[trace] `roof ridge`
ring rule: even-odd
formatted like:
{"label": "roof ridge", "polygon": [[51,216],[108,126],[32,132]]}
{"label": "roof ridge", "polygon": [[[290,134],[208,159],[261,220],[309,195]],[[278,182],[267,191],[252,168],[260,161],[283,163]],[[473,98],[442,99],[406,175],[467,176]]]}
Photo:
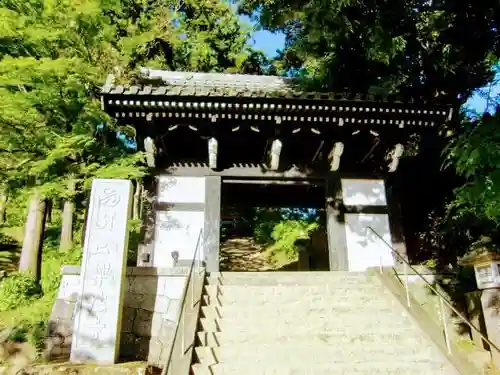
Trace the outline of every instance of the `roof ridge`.
{"label": "roof ridge", "polygon": [[168,85],[177,86],[212,86],[256,88],[269,89],[288,90],[296,81],[295,79],[288,77],[240,74],[213,72],[208,73],[204,72],[183,72],[154,69],[145,67],[141,67],[139,71],[142,78],[156,80],[160,79]]}

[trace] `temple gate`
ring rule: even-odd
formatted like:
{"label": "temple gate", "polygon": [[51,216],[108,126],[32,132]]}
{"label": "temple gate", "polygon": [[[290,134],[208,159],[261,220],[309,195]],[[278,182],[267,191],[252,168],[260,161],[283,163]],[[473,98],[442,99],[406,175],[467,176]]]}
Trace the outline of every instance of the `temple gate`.
{"label": "temple gate", "polygon": [[[415,139],[437,135],[438,127],[451,119],[452,108],[401,102],[393,98],[302,92],[297,81],[291,78],[213,73],[190,73],[143,69],[128,86],[114,84],[111,75],[102,91],[102,108],[120,123],[135,126],[138,148],[145,151],[153,180],[150,189],[155,197],[151,217],[152,224],[138,256],[139,266],[169,267],[190,263],[198,234],[202,232],[203,258],[208,272],[219,270],[221,195],[225,184],[248,185],[276,185],[284,192],[291,185],[321,186],[322,196],[302,196],[304,206],[325,209],[330,270],[360,271],[373,266],[394,264],[394,260],[383,241],[391,244],[403,254],[406,250],[401,228],[398,200],[385,182],[390,175],[397,174],[400,159]],[[268,198],[279,206],[291,199],[289,194],[278,192]],[[258,194],[243,194],[238,199],[250,201]]]}

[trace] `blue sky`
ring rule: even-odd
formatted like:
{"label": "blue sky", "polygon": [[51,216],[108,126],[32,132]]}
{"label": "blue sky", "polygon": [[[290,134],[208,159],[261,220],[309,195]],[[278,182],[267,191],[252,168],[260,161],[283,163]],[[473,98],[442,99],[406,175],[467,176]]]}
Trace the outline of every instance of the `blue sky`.
{"label": "blue sky", "polygon": [[[283,48],[285,39],[283,34],[277,34],[262,30],[255,30],[250,41],[249,42],[256,48],[263,51],[268,57],[274,57],[276,54],[276,50]],[[466,104],[466,106],[481,113],[486,110],[486,100],[477,93],[470,98]],[[491,98],[500,95],[500,84],[498,84],[491,89]],[[241,16],[241,20],[245,23],[252,25],[254,25],[249,18],[245,16]],[[500,68],[497,74],[497,81],[500,81]],[[492,105],[487,109],[493,110]],[[488,89],[486,87],[482,90]]]}
{"label": "blue sky", "polygon": [[[271,58],[276,55],[276,50],[283,48],[285,40],[284,35],[276,33],[272,33],[268,31],[261,30],[257,30],[256,24],[252,22],[250,18],[246,16],[240,16],[240,20],[245,24],[249,25],[254,28],[254,33],[253,31],[252,37],[249,41],[255,48],[263,51],[267,56]],[[233,7],[236,9],[237,5],[233,3]]]}
{"label": "blue sky", "polygon": [[[466,105],[480,113],[486,112],[487,100],[482,98],[480,94],[476,93],[469,99]],[[494,98],[500,95],[500,67],[497,67],[497,71],[495,79],[496,85],[491,86],[490,98]],[[490,113],[495,109],[490,100],[488,110]],[[479,91],[487,92],[490,88],[489,86],[481,89]]]}

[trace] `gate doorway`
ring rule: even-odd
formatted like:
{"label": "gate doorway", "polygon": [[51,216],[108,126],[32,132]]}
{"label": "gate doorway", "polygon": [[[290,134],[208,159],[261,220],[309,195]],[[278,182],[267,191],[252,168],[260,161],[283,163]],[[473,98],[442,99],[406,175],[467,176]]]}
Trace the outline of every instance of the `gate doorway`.
{"label": "gate doorway", "polygon": [[328,270],[329,266],[325,218],[325,194],[323,181],[265,180],[233,180],[229,179],[222,182],[219,267],[221,271],[273,271]]}

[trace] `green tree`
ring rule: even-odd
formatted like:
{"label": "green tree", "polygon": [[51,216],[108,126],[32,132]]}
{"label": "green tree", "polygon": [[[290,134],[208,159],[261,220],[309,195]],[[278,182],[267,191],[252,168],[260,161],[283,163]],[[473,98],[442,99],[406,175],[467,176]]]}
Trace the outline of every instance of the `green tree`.
{"label": "green tree", "polygon": [[253,16],[266,29],[285,32],[286,44],[279,59],[283,71],[296,70],[316,89],[362,93],[367,92],[398,95],[410,99],[460,105],[476,89],[487,83],[492,76],[491,67],[500,50],[500,38],[498,32],[500,6],[498,2],[405,0],[405,1],[336,0],[325,2],[313,0],[243,0],[239,11]]}
{"label": "green tree", "polygon": [[[142,65],[179,70],[218,71],[243,69],[248,58],[254,55],[247,45],[248,32],[241,29],[237,17],[227,3],[216,1],[176,1],[116,0],[109,1],[93,0],[70,1],[66,0],[30,1],[0,0],[0,171],[0,177],[9,189],[2,188],[27,202],[32,195],[37,199],[31,203],[33,213],[46,210],[45,200],[67,203],[63,222],[64,234],[61,249],[67,249],[72,242],[67,233],[72,224],[72,201],[87,194],[93,177],[141,179],[145,172],[142,153],[134,151],[129,145],[135,138],[134,128],[124,123],[120,126],[101,110],[98,93],[108,74],[112,72],[120,79],[128,79]],[[40,239],[34,240],[33,232],[43,235],[43,212],[35,218],[27,219],[25,240],[26,260],[37,256]],[[34,261],[23,261],[32,272],[36,274]]]}
{"label": "green tree", "polygon": [[[0,0],[0,218],[8,198],[6,226],[20,226],[24,221],[24,210],[31,212],[25,222],[25,238],[21,255],[20,270],[31,272],[35,280],[26,275],[3,278],[2,284],[9,303],[6,309],[19,308],[12,316],[20,336],[40,347],[60,278],[59,271],[61,264],[74,264],[80,261],[81,251],[71,248],[80,237],[76,235],[82,226],[86,198],[93,178],[127,178],[139,181],[146,172],[143,154],[133,149],[135,133],[131,124],[118,124],[101,110],[98,93],[110,73],[128,83],[140,66],[159,67],[172,70],[237,71],[249,70],[256,61],[254,52],[246,44],[248,33],[239,26],[237,17],[228,5],[220,1],[99,0]],[[36,279],[39,275],[44,224],[49,199],[57,207],[63,205],[60,249],[48,234],[55,226],[48,227],[43,250],[42,297],[27,292],[26,285],[40,286]],[[135,219],[142,205],[135,204]],[[8,237],[0,231],[0,242]],[[1,326],[11,323],[2,318]]]}
{"label": "green tree", "polygon": [[479,227],[488,234],[489,230],[500,230],[500,134],[498,130],[500,125],[500,111],[496,110],[493,115],[486,114],[481,118],[472,120],[464,119],[462,125],[463,129],[451,142],[446,151],[449,164],[467,181],[455,190],[455,200],[451,203],[449,210],[455,220],[467,221],[470,228]]}

